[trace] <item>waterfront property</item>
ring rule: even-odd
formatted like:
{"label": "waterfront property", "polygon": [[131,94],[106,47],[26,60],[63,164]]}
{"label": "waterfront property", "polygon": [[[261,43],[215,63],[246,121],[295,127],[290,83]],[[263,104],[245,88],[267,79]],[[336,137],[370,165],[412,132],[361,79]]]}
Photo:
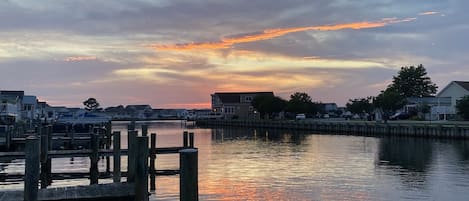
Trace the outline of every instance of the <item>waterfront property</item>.
{"label": "waterfront property", "polygon": [[469,123],[453,122],[421,122],[415,121],[382,123],[366,121],[310,121],[306,120],[297,121],[285,120],[281,121],[259,120],[198,120],[196,125],[203,126],[217,126],[240,127],[276,129],[299,130],[340,134],[370,135],[371,136],[408,136],[434,138],[450,138],[469,139]]}
{"label": "waterfront property", "polygon": [[436,110],[437,114],[443,115],[443,118],[447,119],[447,116],[452,117],[457,113],[456,105],[458,100],[467,95],[469,95],[469,82],[465,81],[452,81],[439,92],[436,96],[437,98],[450,97],[451,99],[451,105],[447,108],[443,108],[446,110]]}
{"label": "waterfront property", "polygon": [[274,96],[274,92],[217,92],[211,95],[211,99],[212,111],[221,113],[226,119],[238,118],[243,119],[254,119],[258,118],[258,114],[255,112],[254,108],[251,103],[255,97],[261,95],[265,95]]}

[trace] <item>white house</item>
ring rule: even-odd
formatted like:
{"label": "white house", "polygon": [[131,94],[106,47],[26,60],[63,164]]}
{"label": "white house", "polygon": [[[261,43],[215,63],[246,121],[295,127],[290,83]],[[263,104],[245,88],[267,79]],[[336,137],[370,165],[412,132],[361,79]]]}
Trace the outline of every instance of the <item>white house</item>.
{"label": "white house", "polygon": [[35,117],[36,110],[37,106],[37,101],[38,103],[36,96],[25,95],[22,100],[22,119],[34,119]]}
{"label": "white house", "polygon": [[469,82],[465,81],[452,81],[438,93],[436,97],[450,97],[451,99],[451,106],[445,111],[441,111],[443,112],[439,114],[444,114],[446,119],[446,115],[453,116],[457,113],[456,106],[458,100],[467,95],[469,95]]}

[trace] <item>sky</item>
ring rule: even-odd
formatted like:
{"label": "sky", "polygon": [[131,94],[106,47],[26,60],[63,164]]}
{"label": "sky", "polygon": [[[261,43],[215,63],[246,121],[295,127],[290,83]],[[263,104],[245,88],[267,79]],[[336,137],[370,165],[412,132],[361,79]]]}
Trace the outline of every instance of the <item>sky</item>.
{"label": "sky", "polygon": [[218,92],[273,91],[275,95],[288,99],[293,92],[307,92],[316,102],[335,102],[341,107],[350,99],[376,95],[389,84],[402,66],[423,64],[432,80],[441,89],[452,80],[469,80],[469,44],[467,40],[469,29],[469,1],[461,0],[290,0],[104,0],[97,1],[79,0],[0,0],[0,90],[24,90],[26,94],[35,95],[41,100],[56,106],[83,107],[82,102],[90,97],[97,98],[102,107],[133,104],[149,104],[154,108],[210,108],[210,94]]}

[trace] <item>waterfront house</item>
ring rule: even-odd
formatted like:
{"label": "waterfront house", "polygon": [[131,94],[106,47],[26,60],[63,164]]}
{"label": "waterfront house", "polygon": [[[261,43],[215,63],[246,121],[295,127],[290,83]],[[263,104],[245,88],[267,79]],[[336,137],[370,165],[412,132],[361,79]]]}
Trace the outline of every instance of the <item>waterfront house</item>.
{"label": "waterfront house", "polygon": [[119,106],[112,107],[108,107],[104,109],[104,112],[105,114],[113,119],[127,119],[131,118],[131,116],[127,114],[126,110],[123,105],[119,105]]}
{"label": "waterfront house", "polygon": [[217,92],[211,95],[212,112],[220,113],[227,119],[237,118],[244,119],[253,118],[257,118],[258,115],[251,103],[255,97],[261,95],[265,95],[274,96],[274,92]]}
{"label": "waterfront house", "polygon": [[56,120],[60,117],[66,115],[68,115],[70,111],[66,107],[62,106],[50,106],[45,109],[46,113],[46,118],[50,121]]}
{"label": "waterfront house", "polygon": [[411,98],[407,98],[407,103],[404,107],[404,111],[408,113],[411,111],[419,111],[419,107],[429,107],[429,109],[428,113],[422,114],[423,115],[425,120],[441,120],[446,118],[446,114],[450,112],[452,110],[451,105],[451,97],[409,97]]}
{"label": "waterfront house", "polygon": [[150,105],[127,105],[125,109],[128,115],[132,117],[133,118],[141,119],[145,119],[149,118],[153,115],[153,111]]}
{"label": "waterfront house", "polygon": [[23,96],[22,103],[22,108],[21,113],[22,119],[24,119],[33,120],[36,116],[37,100],[36,96],[26,95],[27,96]]}
{"label": "waterfront house", "polygon": [[46,113],[46,108],[50,106],[45,102],[41,101],[38,101],[36,106],[35,117],[36,118],[43,119],[46,117],[47,111]]}
{"label": "waterfront house", "polygon": [[8,113],[3,113],[3,118],[7,118],[11,121],[16,122],[20,121],[22,118],[22,114],[21,112],[23,108],[22,107],[22,103],[24,95],[24,91],[0,90],[0,95],[2,98],[2,102],[6,102],[4,104],[8,109]]}
{"label": "waterfront house", "polygon": [[469,95],[469,82],[467,81],[452,81],[439,92],[436,96],[436,97],[441,98],[447,97],[451,98],[451,105],[447,108],[445,110],[441,110],[435,111],[441,114],[438,116],[443,116],[443,119],[451,118],[457,114],[456,105],[458,100],[467,95]]}
{"label": "waterfront house", "polygon": [[13,97],[0,95],[0,125],[11,124],[12,124],[16,122],[18,117],[19,117],[19,103],[17,99]]}

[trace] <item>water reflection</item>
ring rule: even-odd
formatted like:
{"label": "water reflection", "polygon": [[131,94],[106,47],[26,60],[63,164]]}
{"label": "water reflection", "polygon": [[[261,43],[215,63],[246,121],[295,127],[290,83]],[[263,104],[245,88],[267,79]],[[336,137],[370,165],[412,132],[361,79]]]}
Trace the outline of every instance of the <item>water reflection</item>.
{"label": "water reflection", "polygon": [[[417,138],[379,138],[373,137],[317,134],[305,132],[295,132],[284,130],[237,128],[193,128],[188,130],[195,133],[195,146],[199,148],[199,188],[200,200],[467,200],[465,195],[469,188],[469,141],[448,141]],[[152,122],[149,127],[149,133],[158,133],[157,142],[158,147],[178,146],[182,145],[182,130],[187,129],[179,120],[169,122]],[[149,200],[179,200],[179,177],[177,175],[157,177],[157,189]],[[88,172],[89,158],[75,158],[73,159],[54,159],[53,172],[77,171]],[[157,169],[179,169],[178,155],[160,155],[157,159]],[[0,173],[19,172],[24,169],[24,161],[0,162]],[[55,181],[54,186],[63,186],[83,184],[88,185],[87,179],[78,181]],[[112,127],[122,132],[122,148],[126,147],[126,124],[117,124]],[[3,187],[0,181],[0,189],[12,189],[11,183]],[[127,162],[124,156],[122,163],[125,170]],[[104,171],[104,163],[100,163],[100,170]],[[16,187],[22,188],[21,184]]]}
{"label": "water reflection", "polygon": [[247,128],[234,129],[228,128],[211,128],[212,136],[212,141],[221,143],[226,140],[230,141],[231,140],[259,140],[275,142],[280,143],[289,143],[299,145],[306,140],[306,136],[309,132],[303,132],[299,131],[293,132],[287,132],[283,130],[261,129]]}
{"label": "water reflection", "polygon": [[379,142],[379,165],[398,166],[408,171],[417,172],[425,172],[428,168],[432,162],[433,148],[432,143],[428,139],[418,138],[408,138],[395,137],[391,138],[382,138]]}

